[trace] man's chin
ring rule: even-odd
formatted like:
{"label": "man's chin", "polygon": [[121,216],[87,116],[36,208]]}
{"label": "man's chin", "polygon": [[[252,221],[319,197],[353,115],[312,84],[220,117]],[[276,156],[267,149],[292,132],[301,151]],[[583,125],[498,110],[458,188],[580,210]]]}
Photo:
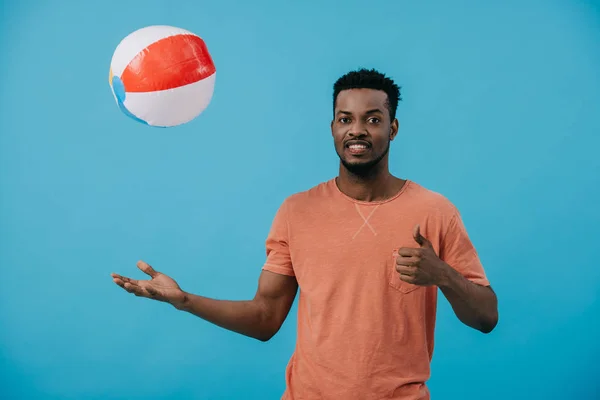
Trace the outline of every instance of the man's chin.
{"label": "man's chin", "polygon": [[379,160],[371,160],[349,161],[341,158],[342,165],[350,172],[357,175],[362,175],[366,174],[372,170],[377,165]]}
{"label": "man's chin", "polygon": [[362,159],[353,157],[353,160],[348,160],[345,154],[343,153],[340,154],[340,151],[336,151],[344,168],[353,174],[361,176],[365,176],[371,174],[376,168],[380,162],[384,159],[387,154],[389,150],[389,142],[388,147],[382,154],[375,158],[370,158],[372,157]]}

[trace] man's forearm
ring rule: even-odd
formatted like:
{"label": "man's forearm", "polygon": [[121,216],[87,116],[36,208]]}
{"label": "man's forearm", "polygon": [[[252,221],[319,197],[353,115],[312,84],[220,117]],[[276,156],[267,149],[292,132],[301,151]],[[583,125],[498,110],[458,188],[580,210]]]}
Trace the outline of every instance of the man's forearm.
{"label": "man's forearm", "polygon": [[275,334],[274,329],[268,321],[266,313],[263,307],[257,302],[253,300],[243,301],[217,300],[188,293],[185,293],[185,300],[180,304],[173,304],[177,309],[188,312],[209,322],[225,329],[251,337],[260,340],[265,341]]}
{"label": "man's forearm", "polygon": [[449,302],[459,320],[471,327],[485,333],[491,332],[495,327],[498,320],[497,299],[495,294],[491,288],[475,284],[464,277],[453,268],[449,267],[442,281],[438,286]]}

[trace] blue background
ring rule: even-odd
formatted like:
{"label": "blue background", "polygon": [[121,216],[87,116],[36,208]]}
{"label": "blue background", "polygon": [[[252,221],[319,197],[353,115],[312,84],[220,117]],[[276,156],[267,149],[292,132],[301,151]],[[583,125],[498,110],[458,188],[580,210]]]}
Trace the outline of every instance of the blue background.
{"label": "blue background", "polygon": [[[284,388],[284,370],[295,341],[295,306],[279,335],[266,344],[218,328],[164,304],[131,296],[112,283],[110,272],[143,277],[134,264],[141,258],[178,280],[185,290],[222,299],[247,299],[253,296],[264,257],[264,241],[275,212],[285,197],[337,175],[338,162],[329,132],[332,84],[343,73],[361,66],[378,68],[401,83],[404,101],[399,106],[400,133],[391,148],[391,171],[442,193],[458,206],[500,300],[500,324],[487,336],[461,325],[441,296],[430,387],[434,399],[598,399],[600,316],[600,269],[597,262],[600,189],[600,7],[598,1],[379,1],[369,5],[363,1],[173,1],[84,2],[4,0],[0,8],[0,184],[0,397],[10,399],[156,399],[163,398],[242,399],[278,399]],[[197,120],[177,128],[150,128],[123,116],[114,101],[108,83],[109,62],[117,42],[134,30],[152,24],[168,24],[189,29],[205,38],[218,70],[214,101]]]}

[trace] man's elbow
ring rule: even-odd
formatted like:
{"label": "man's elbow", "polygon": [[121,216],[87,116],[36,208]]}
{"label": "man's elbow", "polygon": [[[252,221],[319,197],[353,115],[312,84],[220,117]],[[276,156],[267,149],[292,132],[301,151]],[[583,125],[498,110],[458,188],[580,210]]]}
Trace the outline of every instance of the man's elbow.
{"label": "man's elbow", "polygon": [[494,330],[498,323],[498,302],[496,294],[490,286],[488,286],[489,292],[491,295],[490,301],[486,301],[486,307],[484,308],[486,311],[480,320],[479,329],[482,333],[487,334],[491,333]]}
{"label": "man's elbow", "polygon": [[282,326],[282,322],[277,321],[276,323],[267,324],[254,335],[254,338],[262,342],[267,342],[273,338],[278,332]]}
{"label": "man's elbow", "polygon": [[275,336],[276,332],[262,332],[255,336],[255,340],[256,339],[262,342],[267,342],[273,338]]}
{"label": "man's elbow", "polygon": [[480,324],[478,330],[485,334],[489,334],[490,333],[494,330],[498,323],[498,313],[499,312],[495,311],[492,313],[490,313],[490,315],[480,321]]}

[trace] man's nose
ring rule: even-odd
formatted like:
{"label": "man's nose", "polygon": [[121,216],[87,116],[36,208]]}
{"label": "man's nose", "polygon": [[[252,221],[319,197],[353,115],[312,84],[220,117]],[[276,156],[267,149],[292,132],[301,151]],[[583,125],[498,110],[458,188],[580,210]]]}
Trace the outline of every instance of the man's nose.
{"label": "man's nose", "polygon": [[367,133],[366,127],[360,122],[354,122],[350,128],[349,133],[350,136],[355,137],[365,136]]}

